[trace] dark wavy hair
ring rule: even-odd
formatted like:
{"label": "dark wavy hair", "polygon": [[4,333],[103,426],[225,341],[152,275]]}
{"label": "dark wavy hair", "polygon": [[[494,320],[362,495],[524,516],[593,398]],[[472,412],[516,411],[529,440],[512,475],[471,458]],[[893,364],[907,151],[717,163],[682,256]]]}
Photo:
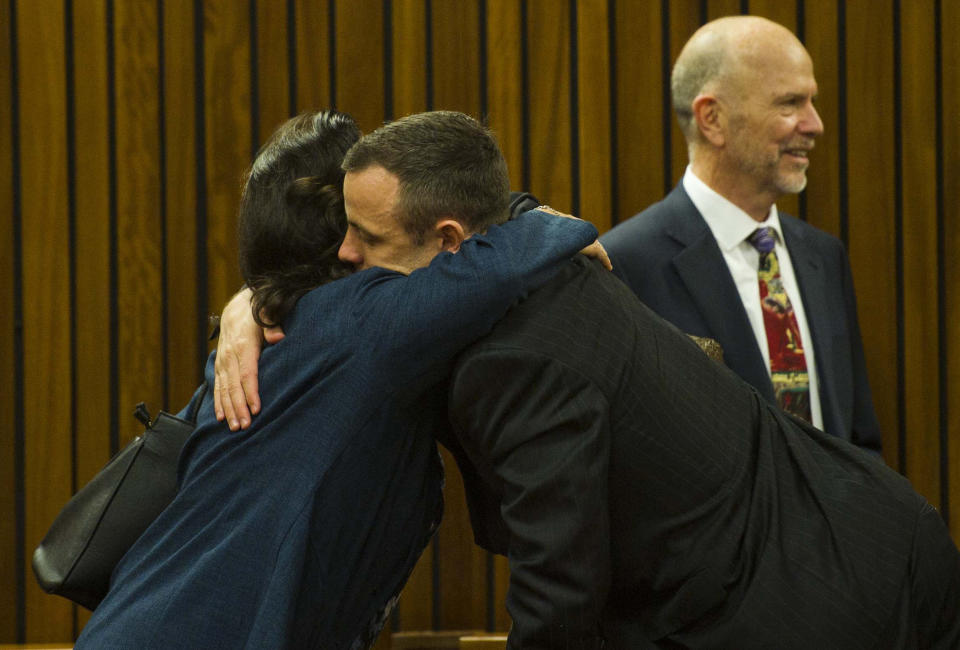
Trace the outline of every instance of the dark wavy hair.
{"label": "dark wavy hair", "polygon": [[333,110],[297,115],[281,125],[260,149],[246,177],[238,215],[240,267],[243,278],[253,292],[252,305],[254,318],[263,327],[281,324],[300,297],[311,289],[346,275],[353,269],[338,259],[337,253],[347,228],[342,195],[343,175],[341,165],[345,152],[362,136],[351,116]]}

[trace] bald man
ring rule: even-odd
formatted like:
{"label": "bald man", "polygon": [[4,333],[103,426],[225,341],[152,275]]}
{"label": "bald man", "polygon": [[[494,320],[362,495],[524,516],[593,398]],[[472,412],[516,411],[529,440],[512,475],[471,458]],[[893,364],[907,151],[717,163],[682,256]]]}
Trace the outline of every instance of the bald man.
{"label": "bald man", "polygon": [[879,454],[881,438],[867,377],[849,260],[840,240],[776,209],[776,199],[805,189],[809,154],[824,126],[813,104],[818,91],[811,58],[799,40],[786,28],[758,16],[737,16],[718,19],[702,26],[685,45],[674,66],[671,82],[673,106],[688,144],[689,164],[682,180],[665,199],[611,230],[602,238],[620,278],[652,309],[686,333],[718,341],[726,364],[774,404],[831,434]]}

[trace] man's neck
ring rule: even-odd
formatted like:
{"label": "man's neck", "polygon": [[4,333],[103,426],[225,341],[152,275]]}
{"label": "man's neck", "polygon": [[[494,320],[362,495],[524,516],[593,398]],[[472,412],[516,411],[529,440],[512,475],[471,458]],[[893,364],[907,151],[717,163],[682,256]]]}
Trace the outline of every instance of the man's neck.
{"label": "man's neck", "polygon": [[722,164],[720,160],[712,156],[698,156],[691,161],[690,165],[693,172],[703,183],[741,209],[753,219],[758,222],[763,222],[769,215],[771,206],[775,203],[777,197],[754,191],[753,184],[745,181],[731,170],[729,165]]}

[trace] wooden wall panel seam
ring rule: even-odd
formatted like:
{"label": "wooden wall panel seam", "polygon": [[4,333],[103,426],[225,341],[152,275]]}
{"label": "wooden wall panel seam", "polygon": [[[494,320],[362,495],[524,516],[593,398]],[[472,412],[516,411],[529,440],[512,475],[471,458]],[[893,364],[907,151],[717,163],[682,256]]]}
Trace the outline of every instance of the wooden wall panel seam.
{"label": "wooden wall panel seam", "polygon": [[939,355],[938,374],[939,395],[940,483],[940,512],[949,527],[951,521],[950,450],[949,430],[950,412],[948,363],[950,358],[950,341],[947,329],[947,291],[948,281],[945,261],[948,253],[946,246],[946,220],[944,154],[943,75],[943,51],[942,0],[934,0],[934,49],[935,65],[934,76],[935,92],[934,105],[935,159],[937,266],[937,335]]}
{"label": "wooden wall panel seam", "polygon": [[[796,15],[795,19],[796,25],[796,36],[802,43],[806,44],[806,19],[805,0],[796,0]],[[805,189],[798,194],[798,204],[797,217],[804,221],[807,221],[807,193]]]}
{"label": "wooden wall panel seam", "polygon": [[329,80],[329,89],[330,107],[337,110],[337,62],[336,15],[336,0],[327,0],[328,16],[328,32],[327,36],[328,44]]}
{"label": "wooden wall panel seam", "polygon": [[610,203],[610,227],[616,226],[619,222],[620,209],[619,190],[619,172],[618,112],[617,73],[618,66],[616,28],[617,0],[607,0],[608,61],[609,115],[609,141],[610,150],[609,161],[610,177],[609,181]]}
{"label": "wooden wall panel seam", "polygon": [[77,274],[76,225],[76,147],[75,116],[76,102],[75,97],[73,3],[69,0],[65,0],[64,7],[65,61],[66,101],[65,111],[66,133],[68,258],[68,274],[70,279],[69,302],[69,314],[70,386],[71,395],[70,404],[70,417],[71,427],[70,436],[71,494],[77,491],[77,421],[78,409],[77,405],[78,389],[77,320],[77,295],[76,278]]}
{"label": "wooden wall panel seam", "polygon": [[432,0],[424,0],[425,6],[425,57],[424,68],[426,72],[425,81],[426,79],[426,110],[430,111],[434,110],[435,104],[434,91],[434,74],[433,57],[434,41],[432,25],[433,23],[433,4]]}
{"label": "wooden wall panel seam", "polygon": [[531,191],[530,185],[531,181],[530,120],[530,94],[529,89],[530,79],[528,33],[528,5],[527,0],[522,0],[520,6],[521,13],[520,17],[521,49],[521,100],[522,148],[521,183],[523,191]]}
{"label": "wooden wall panel seam", "polygon": [[158,0],[156,9],[157,33],[157,89],[158,103],[157,118],[158,136],[159,208],[161,230],[160,253],[161,266],[160,283],[160,304],[165,307],[160,310],[161,352],[161,407],[170,410],[170,340],[167,334],[169,327],[169,311],[166,307],[170,302],[169,279],[168,174],[166,103],[166,66],[164,0]]}
{"label": "wooden wall panel seam", "polygon": [[896,127],[893,135],[894,151],[894,216],[895,250],[894,264],[896,281],[895,285],[895,305],[897,322],[896,333],[896,364],[897,368],[896,397],[898,404],[897,414],[898,458],[899,471],[905,475],[907,466],[906,431],[906,384],[904,374],[906,351],[905,330],[903,317],[905,301],[903,282],[904,268],[903,223],[904,198],[903,191],[903,116],[902,97],[901,52],[902,48],[899,0],[893,0],[893,25],[894,123]]}
{"label": "wooden wall panel seam", "polygon": [[250,156],[251,160],[255,157],[261,141],[260,124],[260,87],[259,54],[260,40],[258,36],[257,0],[248,0],[249,28],[249,62],[250,72],[249,76],[250,94]]}
{"label": "wooden wall panel seam", "polygon": [[[670,21],[670,7],[669,0],[661,0],[661,94],[662,98],[661,131],[663,142],[663,156],[662,160],[664,184],[663,189],[664,196],[670,192],[673,186],[672,177],[672,111],[670,78],[673,58],[671,54]],[[705,12],[705,6],[701,5],[701,12]]]}
{"label": "wooden wall panel seam", "polygon": [[288,116],[293,117],[298,113],[297,108],[297,59],[296,55],[297,49],[296,26],[296,9],[295,0],[287,0],[286,10],[287,32],[288,89]]}
{"label": "wooden wall panel seam", "polygon": [[487,7],[486,0],[479,0],[477,9],[478,31],[479,41],[478,46],[479,68],[478,80],[479,90],[479,108],[478,117],[484,124],[489,126],[489,108],[488,85],[489,81],[488,64],[488,40]]}
{"label": "wooden wall panel seam", "polygon": [[18,402],[15,327],[18,310],[14,282],[18,262],[15,206],[17,153],[14,146],[14,113],[17,102],[14,79],[15,39],[12,19],[13,1],[0,2],[0,207],[0,278],[0,306],[8,315],[3,322],[0,337],[0,384],[7,388],[0,393],[0,510],[4,515],[0,520],[0,547],[5,559],[0,565],[0,583],[8,586],[0,595],[0,639],[14,639],[17,635],[18,610],[21,600],[17,583],[22,571],[15,550],[21,546],[17,539],[19,506],[18,471],[21,463],[16,451],[18,432],[15,414]]}
{"label": "wooden wall panel seam", "polygon": [[839,167],[840,190],[839,195],[840,203],[839,207],[840,239],[849,251],[849,225],[848,221],[849,201],[848,191],[849,181],[848,143],[847,132],[847,96],[846,92],[847,70],[846,43],[846,7],[844,2],[837,2],[837,42],[838,98],[839,111],[838,116],[839,148],[840,152]]}
{"label": "wooden wall panel seam", "polygon": [[11,107],[12,205],[13,273],[13,339],[14,373],[13,401],[14,411],[14,473],[15,531],[13,552],[16,596],[15,626],[16,642],[23,643],[26,639],[26,564],[25,433],[23,307],[22,196],[21,145],[20,131],[21,127],[20,113],[18,20],[16,0],[9,0],[9,15]]}
{"label": "wooden wall panel seam", "polygon": [[580,148],[579,129],[580,123],[579,100],[579,81],[577,15],[577,0],[568,0],[569,22],[569,73],[570,83],[569,94],[570,112],[569,127],[570,149],[570,184],[571,188],[570,213],[578,216],[582,214],[580,203]]}
{"label": "wooden wall panel seam", "polygon": [[[106,20],[107,72],[108,193],[108,224],[109,329],[109,339],[114,342],[119,341],[119,290],[117,278],[118,270],[118,192],[117,175],[118,165],[117,142],[116,85],[115,5],[113,0],[107,0]],[[119,420],[119,357],[115,345],[110,356],[109,376],[111,389],[110,394],[110,457],[116,454],[120,447]]]}
{"label": "wooden wall panel seam", "polygon": [[209,278],[207,222],[208,217],[207,200],[207,189],[208,177],[207,168],[205,90],[206,86],[205,73],[205,48],[203,0],[194,0],[193,6],[194,44],[194,141],[195,167],[197,176],[196,187],[196,211],[195,215],[196,233],[195,275],[197,279],[196,310],[198,317],[196,333],[197,349],[202,359],[207,346],[206,324],[203,317],[210,313],[209,300]]}
{"label": "wooden wall panel seam", "polygon": [[384,86],[383,90],[384,98],[384,118],[386,122],[394,119],[393,55],[393,20],[392,3],[388,0],[383,0],[382,4],[383,22],[383,72]]}

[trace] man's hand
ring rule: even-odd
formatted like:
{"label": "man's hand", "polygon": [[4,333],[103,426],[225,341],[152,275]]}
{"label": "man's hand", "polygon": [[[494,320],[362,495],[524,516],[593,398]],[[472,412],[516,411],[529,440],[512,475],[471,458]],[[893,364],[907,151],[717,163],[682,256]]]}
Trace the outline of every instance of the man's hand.
{"label": "man's hand", "polygon": [[[258,360],[264,341],[263,331],[253,319],[250,303],[253,291],[245,288],[236,294],[226,305],[220,319],[220,331],[215,362],[214,404],[216,416],[219,421],[226,420],[230,429],[234,431],[250,426],[251,414],[257,414],[260,409],[258,390]],[[275,334],[271,336],[271,343],[283,338],[281,332],[278,338]]]}
{"label": "man's hand", "polygon": [[598,239],[591,244],[580,251],[580,253],[590,258],[599,260],[608,271],[612,271],[612,263],[605,249]]}
{"label": "man's hand", "polygon": [[[612,263],[605,249],[599,241],[595,240],[594,242],[580,251],[580,253],[590,258],[599,260],[608,271],[612,271]],[[535,209],[557,216],[574,219],[578,219],[578,217],[557,211],[549,206],[541,205]]]}

